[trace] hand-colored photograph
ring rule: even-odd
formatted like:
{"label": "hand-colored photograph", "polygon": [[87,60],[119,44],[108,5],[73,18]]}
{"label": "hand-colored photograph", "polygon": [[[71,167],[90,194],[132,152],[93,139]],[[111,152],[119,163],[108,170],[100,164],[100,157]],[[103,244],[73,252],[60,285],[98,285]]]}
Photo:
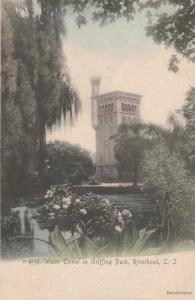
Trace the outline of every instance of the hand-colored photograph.
{"label": "hand-colored photograph", "polygon": [[195,2],[191,0],[80,0],[3,0],[1,6],[1,190],[1,258],[3,262],[18,261],[28,258],[51,259],[91,259],[159,255],[195,250],[195,25]]}

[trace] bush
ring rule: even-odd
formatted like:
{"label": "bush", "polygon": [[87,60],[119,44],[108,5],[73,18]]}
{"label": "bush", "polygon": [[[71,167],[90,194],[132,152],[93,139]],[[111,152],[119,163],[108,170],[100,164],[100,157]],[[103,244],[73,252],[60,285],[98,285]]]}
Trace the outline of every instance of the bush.
{"label": "bush", "polygon": [[78,146],[72,145],[68,143],[57,142],[53,143],[49,143],[47,146],[47,181],[48,185],[61,184],[67,183],[78,184],[82,183],[84,181],[88,180],[91,175],[93,175],[95,170],[93,164],[92,160],[89,153],[86,150],[82,149]]}
{"label": "bush", "polygon": [[189,229],[194,221],[195,198],[194,197],[193,183],[186,168],[183,160],[175,153],[171,153],[164,144],[160,144],[147,153],[146,156],[144,166],[144,188],[148,191],[153,194],[156,199],[160,216],[162,240],[163,240],[165,244],[169,245],[181,240],[189,237]]}
{"label": "bush", "polygon": [[[51,240],[53,245],[61,255],[72,256],[96,256],[108,254],[109,255],[115,255],[129,253],[136,249],[137,251],[143,250],[149,237],[155,231],[153,230],[146,231],[146,229],[142,230],[140,240],[139,237],[139,233],[134,224],[132,213],[126,209],[121,210],[114,208],[108,200],[102,196],[90,193],[80,196],[73,194],[68,186],[64,185],[60,186],[53,186],[47,192],[45,196],[45,204],[38,209],[38,220],[51,231]],[[64,238],[63,232],[68,232],[72,234],[69,238]]]}

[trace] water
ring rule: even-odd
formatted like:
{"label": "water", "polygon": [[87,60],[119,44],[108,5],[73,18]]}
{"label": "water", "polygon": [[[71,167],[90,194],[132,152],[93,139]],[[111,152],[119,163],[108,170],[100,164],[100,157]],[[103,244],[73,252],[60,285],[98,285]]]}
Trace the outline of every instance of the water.
{"label": "water", "polygon": [[54,255],[56,254],[50,244],[50,232],[46,228],[42,228],[40,224],[32,217],[37,214],[37,208],[32,208],[25,206],[18,207],[12,208],[11,212],[13,217],[18,220],[18,224],[17,228],[13,230],[9,236],[9,242],[3,247],[2,254],[3,258],[10,259],[29,257],[37,257]]}
{"label": "water", "polygon": [[[5,253],[4,258],[12,259],[26,257],[32,257],[51,256],[56,255],[55,251],[50,244],[50,237],[51,233],[44,227],[33,218],[37,213],[37,207],[29,207],[22,205],[18,207],[12,208],[12,216],[16,218],[19,222],[18,223],[17,232],[12,232],[10,236],[12,240],[9,244],[5,245]],[[147,224],[151,223],[152,208],[151,199],[146,196],[141,196],[137,194],[122,194],[120,195],[105,195],[105,197],[117,207],[130,209],[134,216],[136,220],[136,224],[138,228],[144,227]]]}

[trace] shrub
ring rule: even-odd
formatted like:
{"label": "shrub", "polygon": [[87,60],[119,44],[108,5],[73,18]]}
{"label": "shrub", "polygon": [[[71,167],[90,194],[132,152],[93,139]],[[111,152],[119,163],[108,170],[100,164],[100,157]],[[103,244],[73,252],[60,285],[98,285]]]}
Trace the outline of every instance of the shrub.
{"label": "shrub", "polygon": [[[154,230],[142,232],[141,238],[142,242],[138,239],[139,233],[134,224],[132,213],[127,209],[120,210],[115,208],[107,199],[102,196],[89,193],[78,197],[78,195],[72,193],[70,188],[66,185],[59,186],[52,186],[47,192],[45,196],[45,204],[38,209],[38,220],[51,231],[51,239],[53,244],[61,255],[92,256],[90,255],[120,254],[132,251],[133,248],[141,250],[144,248],[150,234],[154,232]],[[68,231],[72,234],[68,239],[64,237],[62,233]]]}
{"label": "shrub", "polygon": [[47,146],[47,181],[48,185],[70,183],[75,184],[79,184],[89,179],[90,176],[93,175],[95,170],[93,164],[91,157],[90,159],[90,155],[87,150],[82,149],[78,146],[72,145],[68,143],[58,142],[53,143],[49,143]]}

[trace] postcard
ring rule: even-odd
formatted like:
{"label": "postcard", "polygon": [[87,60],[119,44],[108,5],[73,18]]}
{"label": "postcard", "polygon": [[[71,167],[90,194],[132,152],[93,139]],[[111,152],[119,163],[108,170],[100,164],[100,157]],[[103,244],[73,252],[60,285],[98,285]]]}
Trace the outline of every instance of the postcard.
{"label": "postcard", "polygon": [[1,6],[1,200],[1,256],[0,291],[2,300],[48,300],[52,299],[137,300],[195,299],[195,268],[194,264],[195,248],[195,50],[195,5],[194,1],[150,0],[55,0],[3,0]]}

